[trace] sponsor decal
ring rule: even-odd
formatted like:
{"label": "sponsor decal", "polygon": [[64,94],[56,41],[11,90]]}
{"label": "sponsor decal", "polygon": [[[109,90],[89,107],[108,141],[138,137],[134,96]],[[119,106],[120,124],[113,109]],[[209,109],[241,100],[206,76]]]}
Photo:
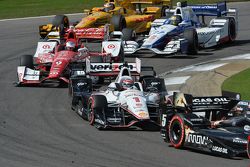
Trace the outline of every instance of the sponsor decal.
{"label": "sponsor decal", "polygon": [[44,49],[50,49],[50,45],[46,44],[41,47]]}
{"label": "sponsor decal", "polygon": [[106,47],[109,49],[114,49],[116,46],[114,44],[110,44]]}
{"label": "sponsor decal", "polygon": [[110,122],[120,122],[121,120],[121,118],[108,118],[106,119]]}
{"label": "sponsor decal", "polygon": [[223,103],[221,104],[226,103],[227,103],[231,100],[226,99],[228,98],[223,97],[220,97],[216,98],[201,98],[193,99],[193,103],[196,104],[202,103],[203,104],[218,103]]}
{"label": "sponsor decal", "polygon": [[187,142],[201,145],[208,145],[208,141],[210,141],[208,137],[206,136],[200,135],[189,133],[187,139],[186,140]]}
{"label": "sponsor decal", "polygon": [[228,154],[228,149],[216,146],[213,146],[212,149],[212,151],[220,152],[221,153]]}
{"label": "sponsor decal", "polygon": [[[92,69],[90,70],[99,71],[111,71],[111,70],[115,71],[119,70],[124,66],[122,65],[118,65],[104,64],[98,64],[100,65],[94,64],[95,65],[91,64],[90,68]],[[128,68],[131,70],[133,70],[133,65],[128,65]]]}
{"label": "sponsor decal", "polygon": [[84,86],[88,84],[83,82],[81,83],[77,83],[78,88],[80,86]]}
{"label": "sponsor decal", "polygon": [[239,138],[234,138],[233,141],[234,143],[238,143],[247,144],[247,140],[243,140]]}
{"label": "sponsor decal", "polygon": [[61,61],[58,61],[54,64],[59,65],[63,64],[62,63]]}
{"label": "sponsor decal", "polygon": [[199,118],[193,118],[195,119],[190,119],[190,121],[195,122],[203,122],[203,119]]}
{"label": "sponsor decal", "polygon": [[148,117],[148,113],[147,113],[143,111],[144,112],[140,112],[138,115],[141,117]]}

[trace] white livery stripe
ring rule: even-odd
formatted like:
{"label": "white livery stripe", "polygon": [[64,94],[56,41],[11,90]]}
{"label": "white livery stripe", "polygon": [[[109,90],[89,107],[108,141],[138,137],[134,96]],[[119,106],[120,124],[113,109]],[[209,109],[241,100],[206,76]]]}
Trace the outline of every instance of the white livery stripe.
{"label": "white livery stripe", "polygon": [[191,77],[189,76],[185,76],[181,77],[177,77],[167,78],[164,79],[165,83],[165,85],[175,85],[184,84],[186,81],[187,80]]}

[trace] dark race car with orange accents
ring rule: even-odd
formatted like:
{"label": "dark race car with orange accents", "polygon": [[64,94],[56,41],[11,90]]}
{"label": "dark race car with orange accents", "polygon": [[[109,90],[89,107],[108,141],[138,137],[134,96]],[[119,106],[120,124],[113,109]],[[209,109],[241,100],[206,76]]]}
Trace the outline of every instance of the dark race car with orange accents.
{"label": "dark race car with orange accents", "polygon": [[188,148],[195,150],[199,150],[224,157],[231,158],[238,156],[247,156],[250,158],[249,152],[250,124],[250,112],[247,111],[237,115],[234,113],[232,118],[227,115],[232,115],[233,109],[239,101],[220,96],[214,97],[194,97],[190,95],[181,93],[174,93],[173,100],[173,106],[168,106],[166,110],[163,110],[162,117],[162,125],[161,134],[164,140],[177,149]]}

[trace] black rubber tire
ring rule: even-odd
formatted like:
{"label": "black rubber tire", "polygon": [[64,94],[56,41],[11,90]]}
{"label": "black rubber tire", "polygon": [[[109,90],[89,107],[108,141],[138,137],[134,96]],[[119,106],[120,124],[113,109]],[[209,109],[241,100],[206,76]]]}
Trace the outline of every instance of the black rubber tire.
{"label": "black rubber tire", "polygon": [[197,33],[195,29],[192,29],[184,31],[184,38],[188,40],[188,47],[187,54],[190,55],[196,55],[198,52],[198,37]]}
{"label": "black rubber tire", "polygon": [[52,23],[52,25],[58,27],[61,25],[65,26],[63,27],[65,28],[69,28],[69,20],[67,16],[63,15],[57,15],[53,18]]}
{"label": "black rubber tire", "polygon": [[126,29],[126,21],[124,17],[125,16],[119,15],[115,15],[111,18],[111,22],[110,22],[114,27],[114,31],[122,31],[125,27]]}
{"label": "black rubber tire", "polygon": [[248,136],[248,140],[247,149],[248,158],[250,159],[250,136]]}
{"label": "black rubber tire", "polygon": [[33,60],[33,56],[31,55],[22,55],[20,58],[20,66],[25,66],[31,69],[35,68],[34,67]]}
{"label": "black rubber tire", "polygon": [[103,110],[101,109],[105,110],[107,109],[108,103],[106,97],[102,95],[94,95],[90,97],[88,107],[89,112],[87,116],[88,120],[90,125],[93,125],[95,121],[94,122],[95,118],[95,114],[96,110]]}
{"label": "black rubber tire", "polygon": [[166,16],[165,10],[168,9],[170,9],[170,7],[166,5],[164,5],[163,7],[162,5],[161,13],[161,17],[162,17],[166,18],[165,17],[169,18],[169,16]]}
{"label": "black rubber tire", "polygon": [[126,41],[134,41],[136,37],[136,34],[134,30],[130,28],[126,28],[122,29],[123,36],[123,40]]}
{"label": "black rubber tire", "polygon": [[236,38],[236,23],[234,18],[230,17],[229,16],[228,21],[229,21],[228,28],[229,42],[233,42]]}
{"label": "black rubber tire", "polygon": [[175,147],[175,148],[179,148],[183,147],[185,140],[185,134],[184,121],[180,114],[176,114],[171,120],[169,124],[169,138],[171,145]]}

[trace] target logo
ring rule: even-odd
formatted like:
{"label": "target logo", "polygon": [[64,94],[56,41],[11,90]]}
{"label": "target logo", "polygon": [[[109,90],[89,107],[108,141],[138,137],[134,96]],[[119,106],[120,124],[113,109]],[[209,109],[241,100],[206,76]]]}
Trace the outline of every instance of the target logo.
{"label": "target logo", "polygon": [[108,49],[114,49],[115,47],[115,45],[114,44],[110,44],[106,47],[108,47]]}
{"label": "target logo", "polygon": [[50,45],[46,44],[45,46],[44,44],[42,48],[45,49],[50,49]]}

